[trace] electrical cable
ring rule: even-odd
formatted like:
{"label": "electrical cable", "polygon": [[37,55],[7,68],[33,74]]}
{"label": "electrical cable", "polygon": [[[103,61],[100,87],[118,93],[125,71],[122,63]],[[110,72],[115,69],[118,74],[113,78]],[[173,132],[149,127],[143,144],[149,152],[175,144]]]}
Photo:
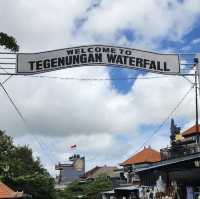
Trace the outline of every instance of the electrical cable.
{"label": "electrical cable", "polygon": [[194,84],[191,80],[184,76],[182,76],[183,78],[187,80],[187,81],[193,85]]}
{"label": "electrical cable", "polygon": [[13,106],[19,116],[23,121],[25,124],[26,122],[23,116],[18,108],[11,97],[8,93],[7,91],[1,82],[0,81],[0,85],[3,90],[8,98],[10,102]]}
{"label": "electrical cable", "polygon": [[9,75],[8,79],[7,77],[3,82],[1,82],[3,86],[12,76],[13,75]]}
{"label": "electrical cable", "polygon": [[109,80],[115,81],[119,81],[134,80],[138,80],[155,79],[167,78],[170,76],[158,77],[154,76],[150,77],[132,77],[116,78],[83,78],[69,77],[65,77],[49,76],[41,76],[35,75],[33,76],[26,76],[24,77],[39,78],[55,79],[64,80],[69,80],[86,81],[111,81]]}
{"label": "electrical cable", "polygon": [[141,146],[135,153],[139,152],[149,141],[153,138],[166,123],[171,117],[174,113],[179,107],[191,91],[194,88],[195,84],[193,84],[185,94],[180,100],[173,110],[170,113],[165,119],[155,130],[145,141]]}
{"label": "electrical cable", "polygon": [[[10,102],[16,111],[18,115],[21,119],[23,122],[25,126],[27,131],[28,131],[31,136],[33,135],[30,133],[30,128],[29,130],[28,124],[23,115],[17,106],[14,101],[5,88],[1,82],[0,83],[0,87],[1,87],[8,98]],[[35,140],[37,141],[39,145],[43,152],[44,151],[46,153],[45,149],[44,149],[42,144],[39,140]],[[51,162],[52,163],[56,163],[52,160],[54,159],[51,159],[51,156],[49,156],[49,153],[48,156],[46,156],[50,158]]]}

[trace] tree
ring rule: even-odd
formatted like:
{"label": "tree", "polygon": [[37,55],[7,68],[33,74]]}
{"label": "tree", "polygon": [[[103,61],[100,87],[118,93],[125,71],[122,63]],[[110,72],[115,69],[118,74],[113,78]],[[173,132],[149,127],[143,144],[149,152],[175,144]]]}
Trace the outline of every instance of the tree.
{"label": "tree", "polygon": [[12,154],[12,162],[10,162],[10,172],[13,173],[12,177],[18,177],[18,176],[34,174],[36,172],[40,173],[41,174],[46,174],[46,171],[42,166],[40,162],[39,158],[35,159],[33,157],[33,153],[31,149],[26,145],[25,146],[21,146],[15,147],[15,149]]}
{"label": "tree", "polygon": [[6,135],[5,132],[0,130],[0,176],[3,175],[4,175],[6,167],[8,166],[9,162],[11,162],[10,156],[11,158],[13,153],[15,149],[15,148],[13,144],[13,141],[11,137]]}
{"label": "tree", "polygon": [[32,195],[32,199],[44,199],[42,198],[56,199],[56,191],[54,187],[54,180],[47,171],[41,164],[39,158],[34,159],[32,150],[27,146],[15,146],[13,143],[13,139],[4,132],[0,130],[0,172],[1,180],[15,190],[22,191],[22,190],[26,193]]}
{"label": "tree", "polygon": [[68,186],[64,191],[60,193],[60,197],[63,199],[79,198],[81,197],[86,199],[90,199],[99,198],[101,192],[110,190],[112,189],[112,185],[111,180],[104,176],[101,176],[95,179],[95,180],[83,182],[76,181],[68,185]]}
{"label": "tree", "polygon": [[112,189],[112,185],[111,180],[104,176],[101,176],[95,179],[95,180],[90,182],[86,188],[85,192],[87,196],[89,199],[98,198],[100,193],[104,191],[107,191]]}
{"label": "tree", "polygon": [[13,178],[10,178],[4,181],[10,186],[10,187],[14,189],[19,191],[23,191],[31,195],[33,199],[42,199],[46,198],[51,199],[55,199],[57,198],[57,194],[54,187],[54,179],[51,177],[50,177],[48,173],[44,174],[41,174],[36,172],[36,173],[28,175],[24,175]]}
{"label": "tree", "polygon": [[19,51],[19,47],[14,37],[12,36],[7,35],[6,33],[0,32],[0,46],[4,46],[5,48],[15,52]]}

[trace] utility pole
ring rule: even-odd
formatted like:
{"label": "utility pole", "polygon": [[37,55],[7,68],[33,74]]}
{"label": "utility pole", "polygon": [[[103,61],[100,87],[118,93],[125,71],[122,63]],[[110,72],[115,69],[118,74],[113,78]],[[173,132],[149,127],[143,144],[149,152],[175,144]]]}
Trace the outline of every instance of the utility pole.
{"label": "utility pole", "polygon": [[196,111],[196,132],[198,133],[199,132],[198,117],[198,97],[197,82],[197,71],[195,71],[195,97]]}
{"label": "utility pole", "polygon": [[196,132],[199,133],[198,114],[198,86],[199,88],[199,95],[200,93],[200,65],[199,61],[200,57],[199,54],[197,58],[194,58],[194,62],[196,67],[195,68],[195,96],[196,112]]}

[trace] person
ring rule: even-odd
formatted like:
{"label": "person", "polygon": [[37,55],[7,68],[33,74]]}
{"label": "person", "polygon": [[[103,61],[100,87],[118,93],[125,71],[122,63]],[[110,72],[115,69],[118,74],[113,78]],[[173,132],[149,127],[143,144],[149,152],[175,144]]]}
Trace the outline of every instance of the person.
{"label": "person", "polygon": [[153,199],[154,197],[152,190],[149,195],[149,199]]}
{"label": "person", "polygon": [[139,190],[139,198],[144,199],[145,193],[145,191],[143,187],[140,187]]}

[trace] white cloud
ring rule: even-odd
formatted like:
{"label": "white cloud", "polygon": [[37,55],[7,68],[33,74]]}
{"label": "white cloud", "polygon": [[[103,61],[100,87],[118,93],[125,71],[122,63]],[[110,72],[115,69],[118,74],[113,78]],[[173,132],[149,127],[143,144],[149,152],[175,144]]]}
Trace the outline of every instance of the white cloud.
{"label": "white cloud", "polygon": [[[7,86],[9,91],[12,95],[27,121],[32,132],[36,134],[42,134],[54,136],[60,136],[81,134],[90,134],[106,132],[111,133],[130,132],[137,128],[140,123],[149,124],[158,124],[169,115],[171,111],[191,86],[186,80],[181,77],[173,77],[157,76],[162,78],[155,79],[137,80],[129,93],[125,95],[119,93],[111,87],[110,81],[73,81],[49,79],[39,79],[28,77],[16,77],[8,82]],[[104,69],[98,67],[91,70],[86,68],[81,70],[77,68],[60,72],[60,74],[67,73],[72,76],[79,76],[86,77],[91,76],[95,77],[108,78],[108,72]],[[192,117],[193,113],[193,101],[188,98],[187,102],[191,109],[185,113],[184,111],[177,111],[177,116],[182,116]],[[16,121],[17,115],[12,113],[5,116],[7,109],[6,104],[2,109],[4,120],[9,121]],[[21,129],[13,126],[11,130],[15,136],[23,133]],[[151,78],[152,73],[145,76]]]}
{"label": "white cloud", "polygon": [[190,43],[195,44],[199,44],[200,42],[200,38],[197,38],[195,39]]}
{"label": "white cloud", "polygon": [[72,30],[75,18],[81,14],[87,9],[90,4],[90,0],[82,0],[78,2],[73,0],[58,0],[60,1],[48,0],[44,1],[36,0],[32,1],[20,0],[16,3],[11,0],[6,1],[1,1],[0,11],[1,25],[1,31],[9,33],[15,36],[21,48],[21,51],[41,51],[49,49],[61,48],[66,47],[75,43],[72,33]]}
{"label": "white cloud", "polygon": [[[191,85],[181,77],[166,77],[159,79],[137,80],[128,94],[121,94],[112,88],[111,81],[73,81],[50,79],[43,79],[27,77],[13,77],[5,86],[13,97],[17,105],[27,120],[30,132],[26,130],[24,125],[3,93],[0,92],[1,105],[0,128],[7,130],[8,134],[14,136],[18,144],[29,144],[34,149],[35,155],[39,155],[45,165],[53,173],[53,165],[58,161],[65,161],[70,154],[67,148],[70,144],[77,144],[80,151],[89,159],[88,168],[97,164],[116,164],[127,158],[146,138],[140,136],[143,132],[139,127],[143,125],[159,125],[168,115]],[[182,4],[175,1],[149,0],[134,1],[130,0],[103,1],[96,7],[88,10],[93,1],[83,0],[78,1],[70,0],[52,1],[54,0],[42,1],[36,0],[32,1],[20,0],[15,4],[10,0],[0,2],[0,13],[1,31],[15,36],[21,47],[21,51],[39,51],[92,43],[111,43],[117,45],[134,46],[135,48],[152,49],[159,48],[161,39],[179,40],[193,28],[199,14],[199,0],[184,1]],[[86,78],[109,78],[108,70],[104,67],[82,67],[54,72],[47,74],[55,76]],[[194,103],[192,93],[184,102],[181,108],[177,110],[175,116],[179,118],[186,118],[189,122],[194,116]],[[160,141],[151,144],[157,148],[167,143],[166,137],[157,135],[156,140]],[[119,32],[128,29],[133,32],[134,40],[130,41],[125,35],[121,35]],[[121,141],[116,137],[120,134],[127,137],[128,141]],[[77,19],[86,19],[84,23],[74,26]],[[145,77],[156,76],[148,73]]]}
{"label": "white cloud", "polygon": [[128,29],[134,31],[135,40],[132,42],[129,41],[129,45],[131,44],[135,46],[135,44],[140,43],[142,44],[145,43],[145,48],[159,47],[160,43],[160,40],[165,39],[180,41],[184,35],[186,35],[192,28],[197,21],[197,17],[198,17],[200,13],[198,7],[200,6],[200,2],[197,0],[183,1],[182,3],[177,1],[167,0],[169,1],[155,0],[148,0],[134,1],[130,0],[120,1],[108,1],[104,0],[99,7],[92,10],[87,14],[87,20],[84,24],[82,28],[77,31],[81,34],[89,34],[93,37],[104,39],[107,41],[114,42],[118,37],[119,31]]}

